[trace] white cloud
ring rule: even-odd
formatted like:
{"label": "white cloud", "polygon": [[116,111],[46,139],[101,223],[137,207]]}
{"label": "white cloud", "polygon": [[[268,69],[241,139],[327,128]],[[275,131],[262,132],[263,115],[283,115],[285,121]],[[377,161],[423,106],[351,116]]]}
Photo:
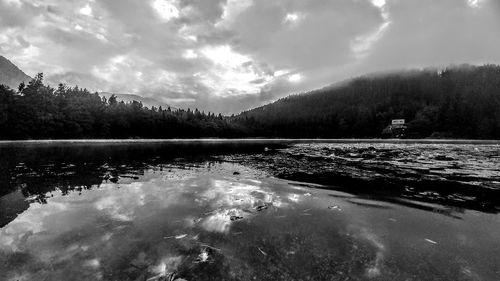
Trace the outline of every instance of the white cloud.
{"label": "white cloud", "polygon": [[79,9],[79,13],[86,16],[92,16],[92,12],[93,12],[92,8],[88,2],[85,6]]}
{"label": "white cloud", "polygon": [[389,14],[387,6],[386,0],[370,0],[373,5],[378,8],[381,14],[381,15],[385,22],[389,21]]}
{"label": "white cloud", "polygon": [[471,7],[475,7],[473,8],[479,7],[481,1],[479,0],[467,0],[467,4]]}
{"label": "white cloud", "polygon": [[97,39],[103,42],[108,42],[108,41],[104,35],[100,34],[97,34],[95,35]]}
{"label": "white cloud", "polygon": [[253,5],[253,0],[228,0],[226,4],[223,8],[223,13],[219,22],[216,23],[216,26],[222,27],[226,27],[230,25],[237,17],[239,15],[248,8]]}
{"label": "white cloud", "polygon": [[213,64],[209,72],[199,73],[195,76],[207,87],[213,90],[216,95],[221,96],[236,95],[253,93],[254,94],[260,92],[262,86],[269,82],[273,78],[254,66],[251,58],[233,51],[229,45],[223,45],[221,46],[212,46],[206,47],[201,50],[201,54]]}
{"label": "white cloud", "polygon": [[289,76],[288,77],[288,81],[293,83],[297,83],[302,81],[303,77],[300,73],[295,73],[297,74],[293,74]]}
{"label": "white cloud", "polygon": [[288,13],[285,17],[284,21],[286,22],[288,21],[293,22],[297,21],[299,17],[298,14],[294,13]]}
{"label": "white cloud", "polygon": [[287,70],[278,70],[274,72],[273,75],[275,77],[279,77],[287,74],[291,71]]}
{"label": "white cloud", "polygon": [[288,24],[296,24],[301,21],[304,17],[304,15],[300,13],[296,13],[296,12],[294,13],[287,13],[283,20],[283,23]]}
{"label": "white cloud", "polygon": [[211,61],[216,64],[221,65],[232,68],[238,67],[244,63],[252,61],[248,56],[242,55],[233,51],[229,45],[223,45],[219,46],[211,47],[213,46],[206,47],[201,51],[204,56]]}
{"label": "white cloud", "polygon": [[9,5],[10,5],[18,7],[18,8],[22,6],[22,4],[21,0],[3,0]]}
{"label": "white cloud", "polygon": [[154,0],[152,4],[152,6],[154,9],[163,20],[168,21],[174,18],[178,18],[179,16],[179,11],[177,7],[170,1],[166,0]]}
{"label": "white cloud", "polygon": [[370,33],[358,36],[351,42],[351,49],[357,59],[363,58],[369,54],[369,52],[375,43],[382,37],[384,33],[391,23],[390,16],[386,4],[386,0],[371,0],[372,4],[379,9],[381,15],[384,21],[376,30]]}
{"label": "white cloud", "polygon": [[29,47],[22,49],[22,51],[15,57],[16,61],[21,63],[22,64],[28,64],[35,60],[39,57],[41,50],[37,47],[33,45],[30,45]]}
{"label": "white cloud", "polygon": [[143,80],[143,72],[139,71],[136,71],[135,74],[135,76],[138,78],[136,79]]}
{"label": "white cloud", "polygon": [[371,0],[372,4],[375,6],[380,8],[386,5],[386,0]]}
{"label": "white cloud", "polygon": [[192,49],[188,49],[184,51],[182,55],[184,57],[182,58],[189,59],[193,59],[198,58],[198,54],[193,50]]}
{"label": "white cloud", "polygon": [[92,69],[92,74],[96,76],[109,82],[119,83],[127,81],[132,82],[133,80],[127,77],[130,72],[127,70],[132,70],[134,62],[132,58],[127,55],[118,55],[109,59],[106,63],[102,65],[96,66]]}
{"label": "white cloud", "polygon": [[356,37],[352,43],[351,41],[351,49],[354,54],[356,58],[362,58],[366,56],[369,52],[374,44],[381,38],[385,30],[389,27],[390,23],[389,21],[382,23],[382,25],[377,28],[374,32],[366,35]]}
{"label": "white cloud", "polygon": [[193,35],[189,35],[185,36],[185,39],[188,40],[195,42],[197,42],[197,37]]}

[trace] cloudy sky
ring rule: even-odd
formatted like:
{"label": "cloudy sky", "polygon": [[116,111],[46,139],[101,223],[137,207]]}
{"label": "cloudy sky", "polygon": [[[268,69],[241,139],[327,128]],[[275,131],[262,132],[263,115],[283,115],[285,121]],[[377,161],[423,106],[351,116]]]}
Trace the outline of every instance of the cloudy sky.
{"label": "cloudy sky", "polygon": [[11,60],[29,75],[44,72],[48,82],[55,84],[60,81],[94,90],[136,94],[157,99],[175,106],[188,107],[226,113],[232,113],[258,106],[289,94],[315,89],[357,75],[387,70],[466,63],[500,63],[500,1],[495,0],[40,0],[0,0],[0,53]]}

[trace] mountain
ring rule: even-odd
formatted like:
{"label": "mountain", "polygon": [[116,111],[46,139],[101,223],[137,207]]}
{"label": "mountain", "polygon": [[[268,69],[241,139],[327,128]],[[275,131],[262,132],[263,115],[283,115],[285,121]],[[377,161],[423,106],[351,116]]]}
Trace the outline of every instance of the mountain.
{"label": "mountain", "polygon": [[407,128],[405,137],[420,138],[430,137],[437,138],[489,138],[500,139],[500,66],[494,65],[474,66],[463,65],[449,67],[443,70],[431,69],[394,72],[363,76],[332,86],[302,94],[289,96],[267,105],[244,112],[232,119],[245,129],[250,136],[312,138],[322,137],[327,138],[379,138],[393,119],[405,119]]}
{"label": "mountain", "polygon": [[167,109],[169,106],[172,110],[177,109],[165,103],[159,101],[153,98],[143,97],[138,95],[130,94],[121,94],[105,92],[102,92],[98,94],[109,99],[112,95],[116,96],[118,101],[122,101],[126,103],[129,103],[135,100],[136,101],[140,102],[146,107],[151,108],[152,106],[157,107],[157,108],[161,106],[162,108]]}
{"label": "mountain", "polygon": [[20,83],[23,82],[28,83],[32,78],[26,74],[10,61],[6,58],[0,55],[0,83],[8,86],[13,89],[17,89]]}

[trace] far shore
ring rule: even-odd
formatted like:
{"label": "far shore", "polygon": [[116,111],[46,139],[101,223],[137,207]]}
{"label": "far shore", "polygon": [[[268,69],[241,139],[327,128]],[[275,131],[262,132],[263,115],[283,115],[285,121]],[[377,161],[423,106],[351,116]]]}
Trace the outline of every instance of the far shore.
{"label": "far shore", "polygon": [[228,138],[195,138],[191,139],[57,139],[35,140],[0,140],[0,145],[8,145],[17,144],[21,145],[38,144],[122,144],[153,143],[239,143],[237,142],[246,143],[395,143],[410,144],[414,143],[443,144],[483,144],[500,145],[500,140],[485,140],[463,139],[325,139],[321,138],[307,139],[281,138],[242,138],[238,139]]}

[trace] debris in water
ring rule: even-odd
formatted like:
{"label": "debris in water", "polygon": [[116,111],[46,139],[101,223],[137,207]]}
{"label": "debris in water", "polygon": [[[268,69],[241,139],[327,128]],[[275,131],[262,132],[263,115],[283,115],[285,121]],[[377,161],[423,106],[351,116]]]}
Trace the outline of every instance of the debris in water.
{"label": "debris in water", "polygon": [[427,239],[424,240],[432,244],[439,244],[437,242],[430,239],[425,238]]}
{"label": "debris in water", "polygon": [[311,196],[312,194],[308,192],[309,193],[305,193],[304,196]]}
{"label": "debris in water", "polygon": [[152,277],[148,279],[145,280],[148,281],[154,281],[152,280],[161,281],[172,281],[185,280],[183,279],[176,278],[176,273],[174,272],[167,272],[164,274],[160,274]]}
{"label": "debris in water", "polygon": [[240,172],[235,171],[234,173],[233,171],[233,175],[240,175]]}
{"label": "debris in water", "polygon": [[261,211],[267,209],[268,207],[268,205],[267,204],[263,204],[265,205],[261,205],[254,208],[258,211]]}
{"label": "debris in water", "polygon": [[256,248],[265,256],[267,256],[267,253],[266,253],[261,249],[258,247]]}
{"label": "debris in water", "polygon": [[218,211],[217,208],[216,210],[208,211],[203,213],[203,215],[209,215],[214,213]]}
{"label": "debris in water", "polygon": [[205,249],[203,249],[202,252],[201,252],[193,263],[200,263],[207,262],[209,257],[208,251]]}
{"label": "debris in water", "polygon": [[188,235],[186,234],[183,234],[179,235],[175,235],[162,237],[165,239],[175,238],[176,239],[182,239],[186,237]]}
{"label": "debris in water", "polygon": [[235,221],[243,219],[243,218],[242,216],[232,215],[231,214],[230,219],[231,221]]}
{"label": "debris in water", "polygon": [[328,209],[332,210],[336,210],[341,211],[342,210],[339,206],[335,205],[331,205],[333,206],[328,206]]}
{"label": "debris in water", "polygon": [[136,180],[140,178],[137,176],[122,175],[121,175],[120,177],[134,179]]}
{"label": "debris in water", "polygon": [[219,248],[217,248],[206,244],[200,243],[200,246],[209,248],[215,250],[220,251],[218,252],[223,251]]}

